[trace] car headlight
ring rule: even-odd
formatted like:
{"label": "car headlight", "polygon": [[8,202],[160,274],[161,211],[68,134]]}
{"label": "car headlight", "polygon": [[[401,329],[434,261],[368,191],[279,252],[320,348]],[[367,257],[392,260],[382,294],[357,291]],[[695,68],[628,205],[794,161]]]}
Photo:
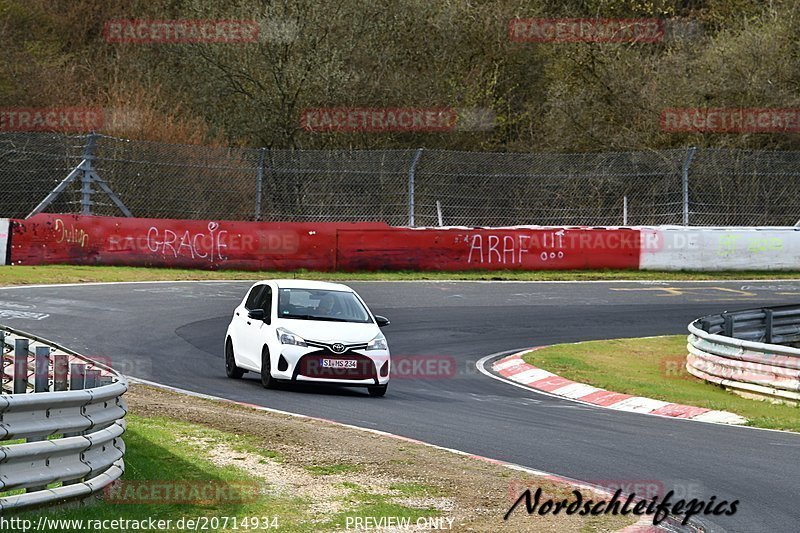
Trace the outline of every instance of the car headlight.
{"label": "car headlight", "polygon": [[379,334],[369,342],[365,350],[388,350],[388,347],[385,336],[383,334]]}
{"label": "car headlight", "polygon": [[276,331],[279,340],[281,344],[295,345],[297,346],[308,347],[304,339],[297,335],[284,328],[277,328]]}

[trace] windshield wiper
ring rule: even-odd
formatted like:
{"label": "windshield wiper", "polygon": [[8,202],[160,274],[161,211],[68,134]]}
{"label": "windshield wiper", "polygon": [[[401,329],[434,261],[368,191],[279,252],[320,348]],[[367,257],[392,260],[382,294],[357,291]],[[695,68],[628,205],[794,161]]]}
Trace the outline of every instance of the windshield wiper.
{"label": "windshield wiper", "polygon": [[344,318],[329,317],[317,316],[311,316],[310,318],[314,320],[334,321],[339,322],[350,322],[352,321]]}
{"label": "windshield wiper", "polygon": [[283,314],[281,318],[297,319],[308,320],[329,321],[344,322],[350,322],[352,321],[344,318],[329,317],[305,314]]}
{"label": "windshield wiper", "polygon": [[299,319],[301,319],[307,320],[315,318],[313,316],[305,314],[284,314],[280,317],[282,318]]}

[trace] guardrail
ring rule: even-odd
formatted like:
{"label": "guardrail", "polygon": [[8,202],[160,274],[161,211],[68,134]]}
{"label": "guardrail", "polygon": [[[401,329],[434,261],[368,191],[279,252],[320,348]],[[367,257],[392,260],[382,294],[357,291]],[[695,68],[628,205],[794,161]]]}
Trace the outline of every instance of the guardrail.
{"label": "guardrail", "polygon": [[723,386],[739,394],[795,404],[800,403],[800,349],[794,345],[800,344],[800,306],[785,306],[723,313],[700,318],[689,325],[687,371],[697,377]]}
{"label": "guardrail", "polygon": [[122,397],[128,386],[125,378],[106,365],[39,337],[0,325],[0,345],[2,349],[2,375],[0,379],[0,514],[10,509],[49,504],[75,498],[81,498],[100,491],[121,476],[124,470],[124,443],[121,437],[125,429],[126,404]]}

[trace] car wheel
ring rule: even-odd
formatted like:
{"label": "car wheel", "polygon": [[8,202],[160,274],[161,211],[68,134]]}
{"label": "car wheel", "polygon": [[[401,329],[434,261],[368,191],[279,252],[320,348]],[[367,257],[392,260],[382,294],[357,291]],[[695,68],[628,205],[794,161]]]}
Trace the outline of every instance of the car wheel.
{"label": "car wheel", "polygon": [[229,378],[239,379],[244,375],[245,371],[237,366],[235,362],[233,347],[231,339],[228,337],[225,347],[225,363],[226,373]]}
{"label": "car wheel", "polygon": [[277,382],[271,375],[271,362],[268,348],[265,346],[262,351],[261,377],[261,381],[263,386],[268,389],[272,389],[276,388]]}
{"label": "car wheel", "polygon": [[384,396],[387,390],[388,385],[382,385],[378,386],[372,386],[368,387],[368,391],[371,397],[380,397]]}

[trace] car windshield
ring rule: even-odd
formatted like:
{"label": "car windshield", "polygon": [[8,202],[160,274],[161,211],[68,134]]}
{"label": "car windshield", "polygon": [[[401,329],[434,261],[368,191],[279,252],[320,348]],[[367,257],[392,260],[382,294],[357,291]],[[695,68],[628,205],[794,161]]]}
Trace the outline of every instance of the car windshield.
{"label": "car windshield", "polygon": [[279,292],[278,307],[278,317],[289,319],[319,320],[332,321],[366,323],[372,322],[370,316],[363,304],[352,292],[317,289],[293,288],[281,288]]}

